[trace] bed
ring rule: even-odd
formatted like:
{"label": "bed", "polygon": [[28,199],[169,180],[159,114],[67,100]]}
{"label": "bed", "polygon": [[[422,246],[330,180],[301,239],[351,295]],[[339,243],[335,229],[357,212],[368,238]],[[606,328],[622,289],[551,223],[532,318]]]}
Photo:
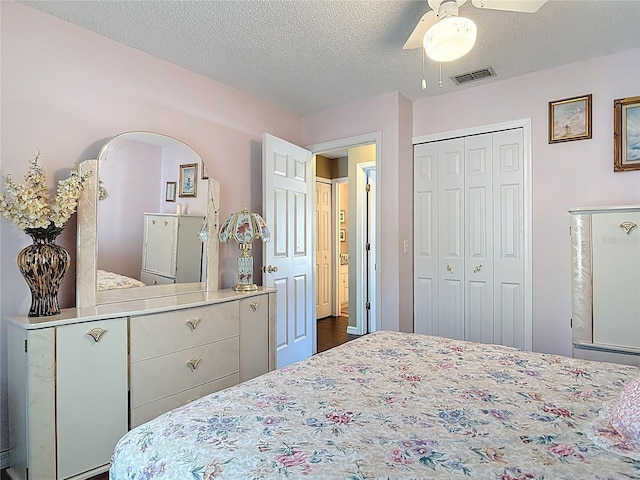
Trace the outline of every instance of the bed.
{"label": "bed", "polygon": [[140,287],[146,286],[146,284],[139,280],[129,277],[112,272],[101,270],[97,270],[97,291],[107,290]]}
{"label": "bed", "polygon": [[521,351],[509,347],[465,342],[417,334],[375,332],[282,369],[200,399],[165,414],[128,432],[116,445],[110,469],[110,480],[157,479],[252,479],[287,478],[340,479],[442,479],[465,478],[510,480],[549,479],[581,480],[640,478],[640,451],[610,426],[607,416],[623,389],[636,381],[638,368]]}

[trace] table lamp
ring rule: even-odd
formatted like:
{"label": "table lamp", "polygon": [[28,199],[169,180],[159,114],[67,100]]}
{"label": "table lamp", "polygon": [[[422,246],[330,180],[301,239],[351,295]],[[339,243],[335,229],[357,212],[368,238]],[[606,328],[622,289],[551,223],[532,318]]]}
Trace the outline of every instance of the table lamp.
{"label": "table lamp", "polygon": [[238,279],[238,284],[232,288],[237,291],[250,291],[257,290],[257,286],[253,281],[253,257],[248,253],[252,247],[252,242],[256,239],[260,239],[264,242],[269,241],[270,237],[270,233],[265,221],[259,214],[248,211],[246,205],[243,210],[238,212],[232,213],[224,222],[221,227],[219,234],[220,241],[226,243],[233,239],[237,242],[242,253],[237,259]]}

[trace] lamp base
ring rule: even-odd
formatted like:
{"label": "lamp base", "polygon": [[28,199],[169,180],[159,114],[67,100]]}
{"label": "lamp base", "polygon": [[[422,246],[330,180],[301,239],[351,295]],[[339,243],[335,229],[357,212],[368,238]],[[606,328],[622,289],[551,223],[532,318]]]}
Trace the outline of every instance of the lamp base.
{"label": "lamp base", "polygon": [[258,289],[258,286],[255,284],[247,284],[241,285],[243,284],[239,284],[234,286],[231,288],[235,291],[254,291]]}

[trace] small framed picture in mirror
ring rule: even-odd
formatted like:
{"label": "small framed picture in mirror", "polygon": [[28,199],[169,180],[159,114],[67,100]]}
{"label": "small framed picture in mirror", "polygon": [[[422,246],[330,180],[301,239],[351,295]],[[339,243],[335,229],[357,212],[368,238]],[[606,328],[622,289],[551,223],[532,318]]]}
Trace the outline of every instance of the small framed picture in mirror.
{"label": "small framed picture in mirror", "polygon": [[166,186],[165,201],[170,202],[175,202],[176,200],[176,191],[177,183],[175,182],[166,182]]}
{"label": "small framed picture in mirror", "polygon": [[198,179],[197,172],[197,164],[186,164],[180,165],[179,197],[197,197],[197,183]]}

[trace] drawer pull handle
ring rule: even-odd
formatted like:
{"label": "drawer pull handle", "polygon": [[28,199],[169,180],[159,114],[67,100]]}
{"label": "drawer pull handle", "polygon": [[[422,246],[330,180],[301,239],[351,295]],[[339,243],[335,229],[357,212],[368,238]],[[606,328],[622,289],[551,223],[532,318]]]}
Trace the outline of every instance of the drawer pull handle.
{"label": "drawer pull handle", "polygon": [[447,262],[445,266],[445,267],[448,272],[453,273],[453,269],[451,265]]}
{"label": "drawer pull handle", "polygon": [[168,221],[166,219],[164,222],[164,226],[167,226],[168,225]]}
{"label": "drawer pull handle", "polygon": [[187,362],[187,365],[191,367],[193,372],[194,371],[195,371],[200,361],[200,358],[193,358]]}
{"label": "drawer pull handle", "polygon": [[483,265],[481,264],[477,265],[476,265],[473,270],[474,273],[477,273],[482,269]]}
{"label": "drawer pull handle", "polygon": [[155,225],[156,224],[156,220],[152,220],[152,225]]}
{"label": "drawer pull handle", "polygon": [[637,224],[634,223],[629,221],[625,221],[618,226],[623,229],[628,236],[632,230],[636,227],[637,227]]}
{"label": "drawer pull handle", "polygon": [[104,333],[106,333],[107,330],[100,328],[93,328],[93,329],[86,333],[91,337],[92,337],[95,343],[99,342]]}
{"label": "drawer pull handle", "polygon": [[201,318],[192,318],[194,319],[187,320],[186,323],[191,329],[193,332],[197,327],[197,326],[201,320]]}
{"label": "drawer pull handle", "polygon": [[252,308],[254,312],[257,311],[257,310],[259,306],[259,302],[255,301],[254,301],[250,303],[250,307]]}

